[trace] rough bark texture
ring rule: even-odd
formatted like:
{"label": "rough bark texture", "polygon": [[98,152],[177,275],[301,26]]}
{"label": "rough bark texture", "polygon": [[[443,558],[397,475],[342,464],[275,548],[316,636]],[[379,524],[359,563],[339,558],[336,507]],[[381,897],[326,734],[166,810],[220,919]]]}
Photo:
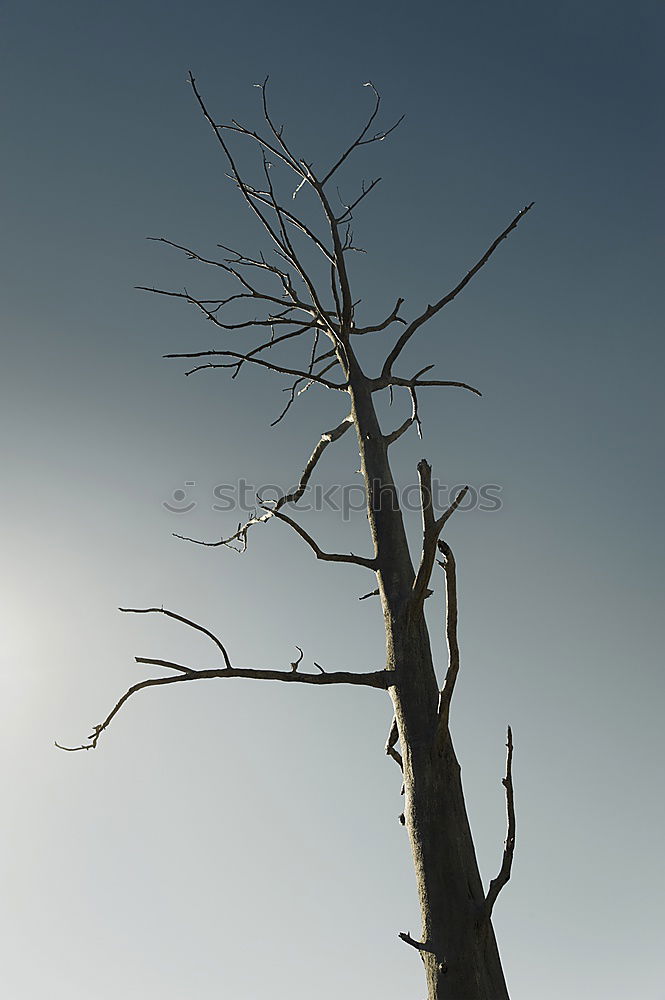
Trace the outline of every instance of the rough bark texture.
{"label": "rough bark texture", "polygon": [[367,508],[378,561],[377,574],[386,630],[386,669],[395,673],[395,684],[390,688],[402,751],[405,800],[405,821],[410,841],[422,918],[421,953],[427,978],[428,1000],[509,1000],[494,933],[486,904],[461,783],[461,770],[455,754],[447,722],[442,728],[439,721],[439,692],[422,602],[413,600],[414,573],[401,513],[396,505],[386,501],[395,490],[384,437],[381,433],[372,400],[360,372],[349,372],[354,416],[368,497],[378,499]]}

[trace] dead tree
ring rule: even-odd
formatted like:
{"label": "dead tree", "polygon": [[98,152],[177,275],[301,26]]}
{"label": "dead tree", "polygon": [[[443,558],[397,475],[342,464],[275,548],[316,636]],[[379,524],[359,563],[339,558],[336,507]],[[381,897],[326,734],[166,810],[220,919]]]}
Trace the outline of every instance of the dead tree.
{"label": "dead tree", "polygon": [[[399,123],[374,132],[381,97],[369,82],[374,105],[364,126],[328,169],[320,170],[296,153],[270,114],[265,83],[259,86],[263,119],[260,131],[234,121],[218,125],[190,73],[189,84],[241,198],[266,232],[272,252],[252,255],[220,245],[225,255],[212,259],[164,238],[160,240],[214,270],[232,287],[223,298],[198,298],[185,291],[147,290],[192,304],[220,333],[260,331],[265,335],[240,349],[213,349],[166,355],[193,362],[185,374],[211,368],[227,369],[235,379],[244,366],[254,365],[289,379],[286,405],[274,423],[282,419],[306,389],[317,385],[338,394],[350,408],[337,425],[322,434],[304,466],[297,489],[270,503],[257,496],[257,512],[229,536],[213,541],[190,539],[200,544],[245,549],[253,526],[273,520],[281,521],[322,560],[364,567],[375,578],[375,588],[364,596],[380,598],[385,625],[386,657],[384,669],[363,673],[301,669],[303,654],[286,669],[253,669],[234,665],[223,642],[204,626],[164,608],[123,608],[127,612],[165,615],[208,636],[222,658],[219,668],[205,669],[161,659],[136,657],[138,663],[166,669],[166,675],[147,678],[129,687],[83,746],[62,749],[92,749],[128,699],[142,689],[207,679],[242,678],[314,685],[362,685],[387,693],[395,712],[385,751],[402,770],[404,809],[401,818],[409,835],[422,917],[420,937],[403,932],[398,936],[421,955],[430,1000],[506,1000],[508,995],[491,919],[496,898],[510,876],[515,839],[512,773],[513,736],[508,728],[506,774],[507,836],[499,874],[483,890],[448,720],[460,664],[457,630],[456,565],[449,543],[441,538],[444,527],[465,496],[465,487],[443,513],[434,510],[430,466],[424,458],[417,464],[422,512],[422,544],[415,558],[410,551],[390,461],[390,447],[413,427],[420,435],[419,390],[445,386],[480,394],[467,383],[429,377],[430,364],[411,374],[398,373],[404,349],[431,319],[459,295],[533,206],[523,207],[456,285],[408,319],[401,316],[404,299],[400,297],[384,318],[366,327],[357,325],[349,262],[354,247],[351,223],[357,208],[379,181],[363,184],[352,202],[334,209],[329,191],[341,167],[359,148],[385,139]],[[370,556],[325,551],[292,514],[325,451],[352,428],[357,438],[366,493],[366,509],[373,549]],[[446,593],[446,635],[449,657],[442,685],[438,683],[424,611],[437,561]],[[376,333],[389,338],[391,328],[399,330],[378,373],[365,372],[356,355],[357,338]],[[410,397],[411,415],[393,430],[383,427],[377,414],[376,395],[401,390]],[[257,186],[243,177],[233,143],[239,139],[252,143],[260,152],[261,180]],[[309,188],[321,217],[315,225],[296,212],[298,192]],[[279,349],[296,342],[303,345],[302,364],[287,363]],[[233,310],[245,305],[262,314],[236,322]],[[276,175],[290,175],[287,200],[278,194]],[[323,282],[313,276],[315,269],[328,276]]]}

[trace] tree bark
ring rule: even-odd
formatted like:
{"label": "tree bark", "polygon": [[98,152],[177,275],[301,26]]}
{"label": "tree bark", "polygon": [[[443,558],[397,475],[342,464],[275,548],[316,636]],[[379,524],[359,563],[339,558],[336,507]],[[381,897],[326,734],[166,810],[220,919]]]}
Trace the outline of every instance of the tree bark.
{"label": "tree bark", "polygon": [[461,773],[446,720],[442,726],[439,721],[439,692],[422,601],[413,600],[415,575],[388,457],[388,445],[379,425],[368,380],[352,362],[348,374],[361,461],[368,498],[368,517],[376,551],[379,591],[383,608],[386,636],[386,669],[396,677],[390,688],[402,751],[405,804],[405,824],[409,835],[422,918],[421,942],[407,941],[420,951],[426,974],[429,1000],[508,1000],[508,994],[478,866],[461,784]]}
{"label": "tree bark", "polygon": [[420,952],[425,966],[428,988],[428,1000],[509,1000],[490,918],[488,914],[462,789],[461,773],[448,728],[437,736],[437,718],[429,692],[423,696],[433,671],[427,631],[422,613],[419,621],[414,621],[396,637],[391,637],[393,666],[401,679],[391,688],[401,743],[404,772],[406,826],[410,840],[422,918],[422,942],[428,949]]}

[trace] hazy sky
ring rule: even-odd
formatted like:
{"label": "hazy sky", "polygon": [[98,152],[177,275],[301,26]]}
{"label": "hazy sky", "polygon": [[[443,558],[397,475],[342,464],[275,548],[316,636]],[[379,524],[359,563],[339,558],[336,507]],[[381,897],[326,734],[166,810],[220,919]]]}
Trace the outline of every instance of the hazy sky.
{"label": "hazy sky", "polygon": [[[364,670],[384,663],[379,605],[356,598],[373,585],[361,569],[322,565],[279,523],[257,530],[246,555],[177,542],[172,531],[212,538],[234,528],[239,515],[212,510],[214,486],[235,481],[292,485],[320,432],[342,419],[344,400],[312,388],[276,429],[268,426],[283,404],[282,381],[264,373],[182,375],[182,364],[159,360],[163,352],[212,347],[211,326],[182,305],[133,290],[140,283],[222,294],[229,286],[145,237],[163,235],[210,253],[219,241],[250,251],[261,247],[184,80],[191,67],[216,116],[258,122],[256,82],[270,72],[275,115],[307,158],[326,164],[358,128],[369,104],[368,78],[383,92],[385,125],[404,112],[406,122],[389,140],[364,150],[340,180],[347,201],[363,178],[384,178],[357,216],[353,275],[363,323],[382,318],[402,294],[407,317],[452,286],[526,201],[537,205],[476,281],[409,349],[404,374],[436,361],[438,377],[467,380],[483,389],[482,400],[453,389],[422,396],[423,442],[408,434],[395,451],[399,482],[408,486],[424,454],[442,483],[500,486],[501,510],[458,513],[447,532],[459,565],[462,664],[452,720],[483,877],[497,873],[504,834],[503,767],[506,723],[514,729],[518,839],[513,878],[495,906],[495,923],[512,1000],[662,1000],[663,895],[662,466],[662,93],[663,5],[655,2],[408,3],[394,13],[383,3],[290,4],[1,2],[0,59],[4,111],[1,257],[3,542],[1,907],[4,993],[13,1000],[218,1000],[371,998],[421,1000],[421,962],[396,934],[420,925],[395,765],[382,754],[391,711],[384,693],[224,681],[142,692],[123,711],[94,753],[61,754],[52,742],[80,743],[130,682],[146,675],[135,653],[215,666],[214,650],[176,623],[121,616],[116,607],[164,605],[218,630],[238,665],[287,667],[299,644],[309,665]],[[304,521],[330,547],[370,551],[364,521],[325,513]],[[321,482],[352,484],[358,456],[349,437],[321,465]],[[437,662],[443,664],[440,584],[429,608]],[[365,354],[370,368],[393,339],[378,333]],[[197,505],[186,514],[165,509],[177,489]],[[397,398],[391,420],[403,419],[407,401]]]}

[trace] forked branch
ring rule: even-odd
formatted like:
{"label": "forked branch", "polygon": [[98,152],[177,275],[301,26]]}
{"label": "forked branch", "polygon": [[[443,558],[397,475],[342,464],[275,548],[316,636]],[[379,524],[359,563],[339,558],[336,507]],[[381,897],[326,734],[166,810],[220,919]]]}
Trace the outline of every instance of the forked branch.
{"label": "forked branch", "polygon": [[354,150],[360,146],[383,140],[400,125],[404,118],[404,114],[389,128],[368,136],[369,130],[379,111],[381,100],[380,94],[371,81],[366,81],[363,86],[371,89],[375,97],[375,105],[366,123],[358,136],[338,159],[323,178],[320,184],[325,185],[328,181]]}
{"label": "forked branch", "polygon": [[399,938],[404,942],[420,952],[425,952],[433,954],[436,954],[435,949],[428,944],[417,940],[412,937],[409,932],[399,932]]}
{"label": "forked branch", "polygon": [[384,436],[387,447],[396,441],[415,423],[418,432],[418,436],[422,439],[422,425],[419,417],[418,402],[416,390],[415,386],[409,386],[408,389],[411,399],[412,407],[412,413],[402,424],[393,431]]}
{"label": "forked branch", "polygon": [[214,356],[230,358],[236,360],[225,362],[207,362],[186,371],[184,375],[190,375],[202,370],[211,368],[220,369],[239,368],[241,364],[248,363],[254,364],[276,373],[290,375],[320,384],[327,388],[343,391],[347,390],[347,383],[334,383],[316,374],[279,365],[265,360],[256,356],[253,351],[245,352],[223,351],[210,349],[205,351],[167,354],[162,357],[169,359],[189,359]]}
{"label": "forked branch", "polygon": [[385,320],[378,324],[373,326],[359,327],[353,327],[351,332],[355,335],[363,335],[384,330],[393,323],[397,322],[406,325],[406,321],[398,315],[400,308],[404,302],[404,298],[398,298],[395,306],[392,312]]}
{"label": "forked branch", "polygon": [[434,513],[432,494],[431,467],[423,458],[418,464],[418,470],[420,489],[423,526],[423,536],[421,560],[413,587],[413,599],[417,602],[425,599],[435,559],[437,541],[447,521],[461,504],[468,491],[468,486],[463,487],[446,510],[437,518]]}
{"label": "forked branch", "polygon": [[[190,70],[189,81],[198,104],[206,120],[210,126],[222,150],[231,169],[232,176],[251,212],[255,215],[274,244],[278,255],[286,260],[294,269],[306,287],[317,316],[329,330],[330,335],[334,337],[335,333],[327,320],[327,313],[320,300],[315,284],[310,275],[299,259],[288,236],[278,205],[268,196],[271,202],[270,206],[277,216],[277,228],[273,225],[259,206],[258,200],[252,196],[252,188],[243,179],[223,134],[224,129],[228,130],[229,126],[220,126],[213,119],[196,85],[195,79]],[[242,131],[260,141],[258,136],[236,125],[229,127],[236,131]],[[293,167],[292,163],[271,145],[271,151]],[[265,147],[265,142],[259,142]]]}
{"label": "forked branch", "polygon": [[[313,317],[316,311],[297,297],[289,275],[281,269],[263,259],[259,260],[249,257],[237,250],[218,244],[219,248],[234,255],[222,261],[204,257],[194,250],[163,237],[147,237],[150,241],[162,243],[182,252],[191,260],[221,269],[232,277],[240,284],[244,291],[220,300],[220,307],[239,299],[253,299],[277,305],[291,305]],[[257,287],[238,270],[240,266],[260,269],[274,275],[280,282],[285,298],[276,296]],[[158,294],[177,294],[142,286],[137,286],[139,290],[152,291]]]}

